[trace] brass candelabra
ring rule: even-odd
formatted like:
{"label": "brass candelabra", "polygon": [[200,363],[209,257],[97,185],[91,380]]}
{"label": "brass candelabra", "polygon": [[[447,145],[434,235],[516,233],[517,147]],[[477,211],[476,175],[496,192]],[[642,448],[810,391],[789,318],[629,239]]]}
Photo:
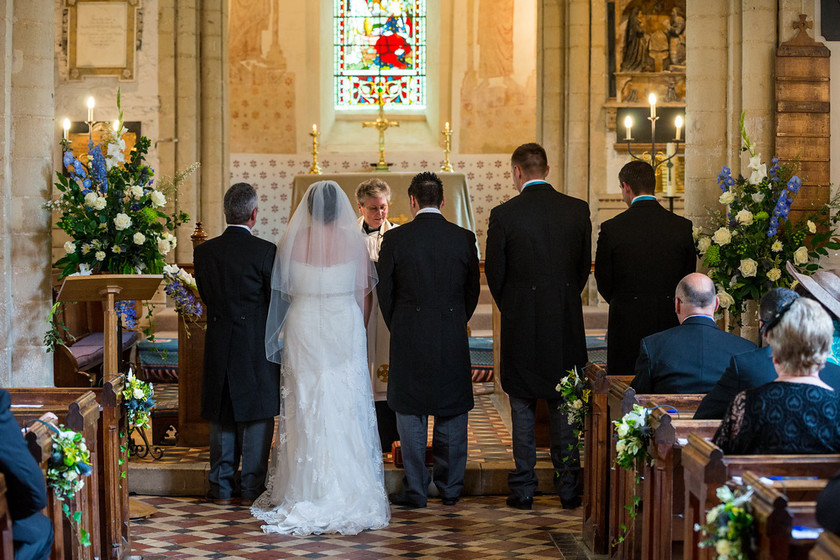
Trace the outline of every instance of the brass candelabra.
{"label": "brass candelabra", "polygon": [[312,165],[309,170],[309,174],[321,174],[322,172],[321,167],[319,166],[317,158],[318,154],[318,139],[319,133],[317,128],[317,124],[313,124],[312,131],[308,134],[313,137],[312,144]]}

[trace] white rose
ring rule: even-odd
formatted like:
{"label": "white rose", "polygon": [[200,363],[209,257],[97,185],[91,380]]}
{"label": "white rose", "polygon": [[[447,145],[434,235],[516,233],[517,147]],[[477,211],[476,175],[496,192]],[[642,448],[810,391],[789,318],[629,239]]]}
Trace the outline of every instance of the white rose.
{"label": "white rose", "polygon": [[728,190],[721,194],[718,201],[722,204],[727,205],[731,204],[735,199],[734,193]]}
{"label": "white rose", "polygon": [[76,249],[76,245],[74,242],[70,241],[66,241],[63,246],[64,249],[67,254],[70,254],[75,253]]}
{"label": "white rose", "polygon": [[145,235],[140,232],[136,232],[133,236],[133,242],[138,245],[142,245],[145,241],[146,239]]}
{"label": "white rose", "polygon": [[698,248],[701,254],[705,254],[709,248],[711,244],[711,239],[707,236],[703,236],[698,241]]}
{"label": "white rose", "polygon": [[616,430],[618,436],[621,438],[625,437],[629,431],[629,427],[626,424],[622,423],[620,424],[619,424]]}
{"label": "white rose", "polygon": [[729,308],[729,307],[735,303],[733,297],[724,290],[720,289],[717,294],[719,300],[720,306],[725,309]]}
{"label": "white rose", "polygon": [[753,222],[753,213],[746,209],[741,209],[736,215],[736,220],[741,224],[747,226],[751,225]]}
{"label": "white rose", "polygon": [[100,250],[95,253],[95,257],[97,261],[101,261],[100,262],[104,260],[106,256],[105,252]]}
{"label": "white rose", "polygon": [[138,388],[134,388],[132,394],[135,399],[143,399],[144,397],[144,393],[142,389]]}
{"label": "white rose", "polygon": [[693,226],[692,229],[693,237],[696,241],[699,238],[702,233],[702,228],[698,226]]}
{"label": "white rose", "polygon": [[153,207],[163,207],[166,203],[166,198],[164,194],[154,189],[151,193],[151,199]]}
{"label": "white rose", "polygon": [[577,410],[583,407],[583,403],[581,400],[577,400],[573,402],[572,407],[573,408]]}
{"label": "white rose", "polygon": [[739,269],[744,277],[755,277],[757,273],[757,262],[751,258],[742,259],[740,264]]}
{"label": "white rose", "polygon": [[731,542],[722,538],[721,540],[718,540],[715,546],[715,549],[718,554],[722,556],[728,556],[732,551]]}
{"label": "white rose", "polygon": [[781,241],[780,240],[776,240],[772,245],[771,247],[771,251],[775,252],[779,252],[783,250],[783,245]]}
{"label": "white rose", "polygon": [[774,267],[767,272],[767,278],[772,282],[776,282],[781,276],[781,272],[779,268]]}
{"label": "white rose", "polygon": [[719,245],[723,246],[730,243],[732,235],[729,229],[725,227],[722,227],[715,231],[712,237],[713,241]]}
{"label": "white rose", "polygon": [[132,195],[136,198],[139,198],[143,196],[144,191],[142,187],[137,185],[133,186],[132,186],[130,190]]}
{"label": "white rose", "polygon": [[171,248],[170,244],[167,240],[163,239],[159,239],[157,243],[157,247],[159,252],[164,255],[170,252]]}
{"label": "white rose", "polygon": [[102,210],[106,207],[107,203],[105,197],[99,197],[98,196],[92,205],[92,208],[96,210]]}
{"label": "white rose", "polygon": [[810,233],[812,234],[816,233],[817,229],[815,223],[810,220],[807,221],[807,226]]}
{"label": "white rose", "polygon": [[793,253],[794,264],[799,265],[806,264],[808,261],[808,252],[807,247],[801,246]]}
{"label": "white rose", "polygon": [[87,206],[93,207],[93,206],[96,201],[98,197],[96,193],[92,192],[90,192],[85,195],[84,199]]}
{"label": "white rose", "polygon": [[757,203],[761,203],[764,199],[766,194],[759,192],[751,195],[753,201]]}
{"label": "white rose", "polygon": [[78,476],[77,472],[74,470],[70,470],[72,471],[65,471],[64,476],[66,480],[71,481],[76,480]]}
{"label": "white rose", "polygon": [[131,226],[132,220],[127,214],[123,213],[118,213],[113,220],[115,226],[118,231],[124,230]]}

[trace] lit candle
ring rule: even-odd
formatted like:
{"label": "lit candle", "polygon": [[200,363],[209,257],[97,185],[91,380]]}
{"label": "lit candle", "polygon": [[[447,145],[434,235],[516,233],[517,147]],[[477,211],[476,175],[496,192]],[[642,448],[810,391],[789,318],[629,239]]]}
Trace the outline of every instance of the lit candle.
{"label": "lit candle", "polygon": [[681,129],[683,125],[683,119],[682,117],[678,115],[675,119],[675,127],[676,131],[675,136],[675,140],[678,141],[681,139]]}
{"label": "lit candle", "polygon": [[[666,182],[667,196],[675,196],[675,173],[676,169],[673,158],[667,162],[667,178]],[[672,142],[668,142],[666,145],[666,156],[670,157],[676,155],[676,143]]]}
{"label": "lit candle", "polygon": [[317,128],[317,124],[313,124],[312,127],[312,135],[316,135],[318,133]]}
{"label": "lit candle", "polygon": [[656,117],[656,97],[654,93],[651,93],[648,98],[650,106],[650,115],[651,119],[655,119]]}
{"label": "lit candle", "polygon": [[447,120],[447,122],[445,122],[445,132],[449,132],[450,130],[450,124]]}
{"label": "lit candle", "polygon": [[119,132],[120,127],[120,123],[119,120],[114,120],[112,124],[112,128],[115,133],[118,132]]}
{"label": "lit candle", "polygon": [[94,97],[89,97],[87,101],[88,115],[88,119],[87,117],[88,122],[93,122],[94,120],[94,112],[95,102]]}
{"label": "lit candle", "polygon": [[64,118],[62,123],[63,131],[63,138],[64,140],[68,140],[69,136],[69,130],[71,126],[71,122],[68,118]]}
{"label": "lit candle", "polygon": [[624,120],[624,124],[626,131],[625,140],[631,140],[631,130],[633,123],[632,117],[629,115],[627,115]]}

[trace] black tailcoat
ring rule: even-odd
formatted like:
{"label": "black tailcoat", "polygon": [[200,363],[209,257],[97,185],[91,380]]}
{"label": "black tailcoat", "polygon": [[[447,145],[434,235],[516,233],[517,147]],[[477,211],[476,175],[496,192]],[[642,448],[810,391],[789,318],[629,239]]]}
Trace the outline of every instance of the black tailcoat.
{"label": "black tailcoat", "polygon": [[467,330],[467,322],[476,308],[480,286],[479,268],[475,234],[447,221],[442,215],[435,213],[419,213],[411,222],[385,232],[377,265],[379,280],[377,294],[383,318],[391,333],[389,375],[387,396],[389,407],[401,414],[452,416],[467,412],[474,407]]}
{"label": "black tailcoat", "polygon": [[633,372],[641,339],[647,336],[676,326],[678,322],[674,310],[675,287],[686,274],[696,271],[696,256],[690,221],[666,210],[656,200],[638,200],[625,211],[601,225],[597,246],[595,265],[595,276],[599,293],[609,304],[609,313],[607,339],[607,369],[612,374],[629,374]]}
{"label": "black tailcoat", "polygon": [[194,249],[195,276],[199,292],[207,308],[207,329],[205,342],[204,373],[202,392],[202,416],[211,421],[220,421],[225,382],[227,381],[235,422],[246,422],[270,418],[279,414],[279,366],[266,360],[265,341],[265,327],[270,298],[270,284],[276,248],[274,244],[254,236],[244,228],[229,226],[221,236],[208,240]]}
{"label": "black tailcoat", "polygon": [[546,182],[527,185],[519,195],[492,209],[489,220],[485,268],[489,289],[501,312],[501,381],[503,389],[511,396],[522,398],[558,398],[555,386],[569,368],[584,366],[587,360],[581,297],[591,266],[591,226],[588,203],[560,193]]}
{"label": "black tailcoat", "polygon": [[[774,381],[778,376],[772,361],[772,349],[768,346],[732,356],[728,366],[716,384],[703,399],[694,415],[694,419],[721,419],[738,393]],[[819,374],[822,381],[829,385],[836,391],[840,391],[840,366],[827,362]]]}
{"label": "black tailcoat", "polygon": [[687,394],[692,393],[707,393],[721,377],[732,356],[755,349],[755,344],[748,340],[720,329],[711,318],[700,316],[693,316],[685,319],[681,325],[647,337],[641,341],[640,350],[635,369],[636,376],[630,385],[639,393]]}

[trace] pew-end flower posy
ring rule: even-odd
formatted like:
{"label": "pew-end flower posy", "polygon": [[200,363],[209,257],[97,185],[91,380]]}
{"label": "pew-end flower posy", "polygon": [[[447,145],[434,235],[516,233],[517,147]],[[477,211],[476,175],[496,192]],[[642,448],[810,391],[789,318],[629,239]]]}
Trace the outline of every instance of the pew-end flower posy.
{"label": "pew-end flower posy", "polygon": [[794,165],[782,165],[778,158],[772,158],[769,169],[744,129],[744,114],[740,121],[744,150],[749,153],[748,175],[733,177],[730,167],[723,167],[716,180],[721,192],[718,201],[724,208],[710,211],[710,228],[694,227],[696,249],[715,284],[722,310],[728,310],[735,323],[740,324],[743,303],[748,300],[759,300],[771,288],[791,286],[793,279],[784,272],[787,261],[791,262],[802,272],[811,273],[819,268],[818,259],[827,254],[827,249],[840,249],[834,238],[839,216],[831,211],[840,205],[840,192],[829,203],[808,209],[808,217],[795,223],[789,217],[794,199],[803,185]]}
{"label": "pew-end flower posy", "polygon": [[67,429],[62,425],[56,426],[48,424],[51,430],[52,438],[52,453],[49,460],[46,475],[46,483],[52,489],[55,496],[62,504],[62,511],[70,523],[73,530],[78,532],[79,542],[86,547],[91,545],[89,533],[82,527],[78,512],[73,513],[68,503],[74,499],[77,493],[83,489],[86,477],[92,473],[90,453],[84,438],[80,433]]}
{"label": "pew-end flower posy", "polygon": [[134,374],[129,371],[122,394],[124,403],[126,408],[127,424],[133,428],[147,428],[150,424],[150,412],[155,405],[153,385],[136,378]]}
{"label": "pew-end flower posy", "polygon": [[721,503],[706,512],[705,524],[695,524],[694,528],[695,532],[699,532],[704,540],[698,545],[703,548],[714,548],[718,560],[744,560],[748,559],[746,547],[754,519],[750,510],[749,500],[753,492],[750,486],[738,486],[734,490],[726,486],[718,487],[716,494]]}
{"label": "pew-end flower posy", "polygon": [[197,296],[197,285],[194,277],[185,270],[175,265],[166,265],[163,270],[165,285],[164,291],[174,301],[176,312],[182,316],[188,321],[193,322],[197,321],[201,316],[203,312],[203,307]]}

